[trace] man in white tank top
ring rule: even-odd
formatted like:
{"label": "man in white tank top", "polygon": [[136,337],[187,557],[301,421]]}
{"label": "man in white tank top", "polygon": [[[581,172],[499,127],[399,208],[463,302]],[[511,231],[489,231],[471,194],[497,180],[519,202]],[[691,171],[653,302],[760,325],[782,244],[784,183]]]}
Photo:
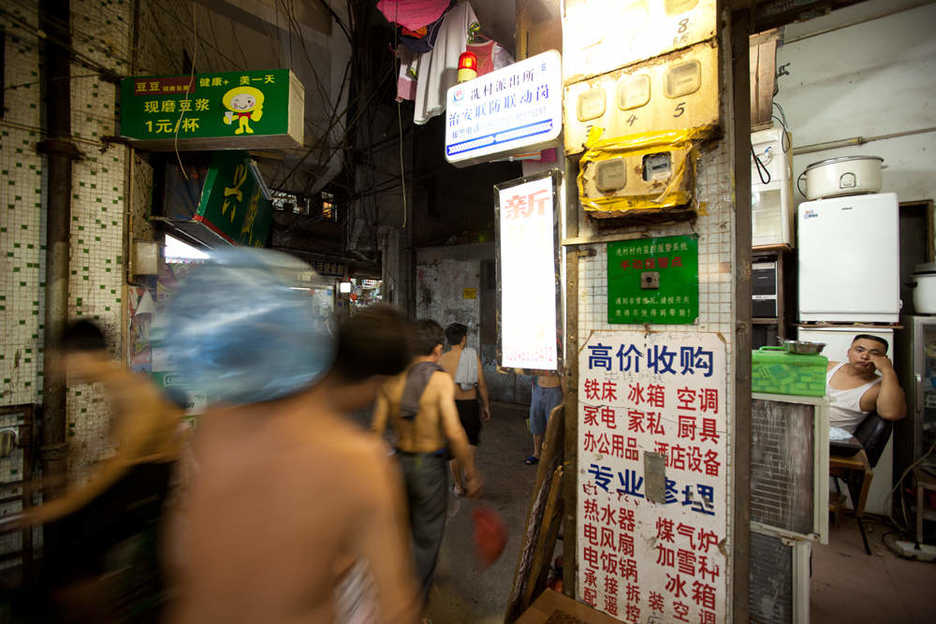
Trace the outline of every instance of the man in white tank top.
{"label": "man in white tank top", "polygon": [[847,362],[828,362],[826,394],[830,402],[830,426],[839,427],[853,434],[861,422],[871,411],[876,411],[882,419],[895,421],[904,418],[906,414],[905,396],[891,362],[886,354],[888,346],[884,339],[862,333],[855,337],[847,353]]}

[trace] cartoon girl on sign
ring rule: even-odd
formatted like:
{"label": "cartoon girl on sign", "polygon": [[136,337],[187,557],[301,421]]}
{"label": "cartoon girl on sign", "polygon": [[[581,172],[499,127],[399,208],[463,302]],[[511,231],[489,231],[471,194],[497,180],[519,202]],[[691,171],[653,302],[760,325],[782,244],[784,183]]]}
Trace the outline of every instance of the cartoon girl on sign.
{"label": "cartoon girl on sign", "polygon": [[228,109],[224,114],[224,124],[231,125],[236,117],[238,121],[238,126],[233,133],[237,135],[246,133],[251,135],[255,131],[249,126],[250,121],[259,122],[263,113],[264,94],[259,89],[249,86],[239,86],[227,91],[222,99],[223,106]]}

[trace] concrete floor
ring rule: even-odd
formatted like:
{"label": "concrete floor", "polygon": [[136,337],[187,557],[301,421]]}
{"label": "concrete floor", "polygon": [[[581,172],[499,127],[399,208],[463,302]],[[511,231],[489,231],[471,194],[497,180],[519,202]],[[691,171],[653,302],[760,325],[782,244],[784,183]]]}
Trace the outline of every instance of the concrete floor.
{"label": "concrete floor", "polygon": [[[483,481],[483,495],[479,503],[469,499],[449,498],[449,516],[436,577],[436,585],[430,595],[429,613],[434,624],[502,623],[522,541],[521,529],[525,521],[531,490],[536,476],[536,466],[526,466],[522,460],[532,452],[531,437],[526,427],[527,406],[494,403],[492,420],[483,427],[477,460]],[[474,553],[473,528],[471,511],[478,504],[489,505],[501,514],[508,529],[508,540],[502,556],[488,569],[482,571]]]}
{"label": "concrete floor", "polygon": [[[450,496],[448,521],[434,588],[430,595],[429,615],[434,624],[498,624],[502,621],[522,540],[521,532],[537,467],[523,465],[523,460],[531,451],[531,441],[525,422],[528,407],[508,404],[494,404],[492,421],[484,426],[477,459],[484,481],[484,493],[480,502]],[[830,543],[813,547],[811,591],[811,624],[867,623],[928,624],[936,623],[936,564],[905,560],[894,555],[882,544],[882,537],[889,529],[877,521],[868,522],[868,535],[873,554],[868,557],[864,552],[860,534],[853,518],[845,516],[839,528],[830,528]],[[508,528],[508,540],[503,554],[489,569],[482,570],[474,554],[471,512],[477,504],[488,504],[501,514]]]}
{"label": "concrete floor", "polygon": [[845,517],[838,528],[830,528],[829,544],[813,546],[810,613],[812,624],[864,623],[931,624],[936,621],[936,563],[925,563],[903,559],[893,554],[882,542],[882,536],[890,529],[878,521],[867,522],[869,544],[872,551],[871,557],[865,553],[859,531],[854,518]]}

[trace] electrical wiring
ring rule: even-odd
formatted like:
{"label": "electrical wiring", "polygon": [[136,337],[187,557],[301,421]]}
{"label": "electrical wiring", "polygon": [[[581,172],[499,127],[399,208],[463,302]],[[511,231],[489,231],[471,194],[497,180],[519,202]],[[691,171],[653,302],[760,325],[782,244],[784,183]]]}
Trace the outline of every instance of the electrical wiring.
{"label": "electrical wiring", "polygon": [[323,102],[328,101],[327,91],[316,69],[316,63],[312,58],[306,46],[305,37],[303,36],[301,28],[294,14],[294,5],[293,0],[279,0],[283,3],[291,36],[290,45],[292,45],[292,34],[298,39],[303,53],[310,69],[312,73],[315,85]]}
{"label": "electrical wiring", "polygon": [[751,155],[755,163],[757,172],[762,184],[769,184],[771,180],[771,173],[760,159],[752,145],[751,150]]}
{"label": "electrical wiring", "polygon": [[[9,91],[17,89],[35,86],[41,84],[43,80],[37,80],[28,82],[15,84],[3,87],[3,91]],[[79,79],[90,78],[98,78],[101,76],[97,73],[90,74],[72,75],[66,79],[62,77],[54,77],[49,80],[66,80],[70,81]]]}
{"label": "electrical wiring", "polygon": [[116,72],[110,68],[104,66],[89,58],[61,40],[51,36],[40,28],[32,25],[22,18],[0,7],[0,16],[5,16],[27,31],[27,34],[35,38],[39,41],[44,41],[53,43],[67,52],[70,60],[77,64],[81,65],[88,69],[96,71],[103,77],[112,80],[117,77]]}
{"label": "electrical wiring", "polygon": [[[326,139],[334,123],[328,130],[328,131],[319,137],[318,141],[310,147],[303,157],[275,187],[278,188],[284,188],[286,184],[314,151],[318,150]],[[346,137],[357,122],[363,115],[371,101],[379,94],[380,89],[386,81],[386,76],[375,89],[351,123],[346,127],[344,136]],[[329,156],[319,162],[327,162],[336,152],[344,148],[340,145],[329,153]],[[345,115],[353,105],[353,103],[349,103],[342,112],[339,118]]]}
{"label": "electrical wiring", "polygon": [[[181,156],[178,147],[178,142],[179,132],[185,113],[186,107],[180,107],[180,114],[175,129],[173,145],[179,168],[187,182],[190,178],[182,162]],[[185,101],[189,103],[196,70],[198,47],[193,47],[193,57],[191,65],[190,76],[185,95]],[[194,42],[198,40],[198,21],[195,3],[192,3],[193,33]]]}
{"label": "electrical wiring", "polygon": [[[217,53],[220,58],[231,66],[242,69],[238,63],[229,57],[218,47],[214,45],[207,44],[204,38],[197,40],[201,46],[210,45]],[[191,26],[171,11],[165,11],[160,14],[163,15],[167,15],[173,19],[178,24],[184,28],[189,32],[193,32]],[[164,35],[166,33],[159,33]]]}
{"label": "electrical wiring", "polygon": [[[73,39],[79,39],[86,43],[101,41],[100,39],[76,26],[74,18],[88,17],[84,14],[76,11],[72,11],[72,19],[67,23],[63,20],[53,15],[48,15],[44,17],[50,23],[55,24],[61,27],[68,27]],[[28,2],[25,0],[6,0],[7,6],[14,4],[22,8],[38,15],[39,7],[38,2]],[[114,54],[111,49],[99,51],[110,59],[127,64],[129,64],[129,59],[122,58]],[[120,15],[115,13],[114,18],[123,20]],[[36,31],[45,34],[37,27],[35,27]]]}
{"label": "electrical wiring", "polygon": [[[44,128],[0,119],[0,126],[4,126],[20,130],[31,132],[35,132],[41,135],[48,136],[48,130]],[[108,145],[104,142],[75,135],[71,135],[63,138],[76,142],[84,143],[100,149]]]}
{"label": "electrical wiring", "polygon": [[[169,60],[174,59],[177,55],[177,51],[172,49],[168,43],[170,37],[164,33],[161,22],[155,17],[155,13],[144,11],[144,7],[151,6],[142,4],[136,5],[141,9],[137,17],[138,21],[136,29],[137,33],[147,33],[151,35],[145,38],[146,42],[156,42],[162,51],[164,59]],[[137,60],[143,52],[138,45],[134,52],[134,61],[131,69],[136,75],[161,73],[166,71],[166,67],[150,68],[144,66]],[[139,38],[138,44],[145,39]]]}
{"label": "electrical wiring", "polygon": [[[935,441],[924,454],[904,470],[900,477],[884,499],[885,503],[892,498],[894,494],[902,485],[904,481],[911,471],[920,465],[932,455],[936,449],[936,441]],[[900,525],[891,517],[890,519],[904,532],[908,531],[909,524],[906,511],[905,501],[902,495],[900,501],[904,525]]]}
{"label": "electrical wiring", "polygon": [[[402,189],[403,216],[401,229],[405,231],[407,223],[407,198],[404,162],[403,134],[401,108],[401,102],[397,99],[396,107],[398,126],[399,153],[400,169],[400,178]],[[399,29],[394,27],[394,50],[398,49],[399,43]],[[394,21],[398,23],[398,19],[399,3],[396,3],[395,10]],[[398,72],[395,59],[391,61],[393,69]]]}
{"label": "electrical wiring", "polygon": [[350,43],[352,42],[351,34],[348,29],[343,23],[340,18],[337,14],[330,6],[327,2],[327,0],[318,0],[321,5],[327,10],[343,32]]}
{"label": "electrical wiring", "polygon": [[[327,92],[318,73],[315,68],[316,64],[311,58],[308,51],[297,20],[293,14],[291,6],[286,4],[286,0],[282,0],[289,28],[290,39],[289,44],[290,56],[292,56],[293,40],[294,35],[299,39],[305,58],[312,73],[324,108],[329,107],[329,100]],[[330,117],[328,129],[320,135],[321,139],[309,149],[300,161],[302,165],[314,151],[318,150],[323,140],[327,140],[328,135],[337,122],[334,116],[337,106],[341,99],[340,95],[343,90],[345,79],[344,77]],[[289,180],[297,168],[295,166],[287,175],[282,184]],[[328,162],[320,159],[317,166],[321,166],[321,162]],[[306,125],[310,124],[310,120],[306,120]],[[311,126],[318,126],[313,121]]]}
{"label": "electrical wiring", "polygon": [[[243,64],[242,66],[245,71],[248,68],[249,64],[244,48],[239,39],[237,33],[237,25],[234,20],[229,20],[231,27],[231,38],[240,52],[241,57]],[[218,44],[218,38],[215,30],[214,21],[212,18],[212,11],[207,11],[207,20],[210,33],[214,42]]]}

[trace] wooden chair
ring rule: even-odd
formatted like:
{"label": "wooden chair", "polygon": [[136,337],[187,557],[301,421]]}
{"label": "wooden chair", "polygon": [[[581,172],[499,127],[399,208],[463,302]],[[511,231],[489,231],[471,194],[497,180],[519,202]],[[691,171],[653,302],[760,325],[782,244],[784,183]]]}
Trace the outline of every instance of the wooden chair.
{"label": "wooden chair", "polygon": [[[830,475],[836,478],[836,488],[838,488],[838,478],[844,480],[854,507],[855,515],[866,553],[871,555],[863,520],[863,516],[868,494],[873,477],[873,469],[877,464],[892,432],[893,423],[880,417],[876,412],[872,412],[860,423],[853,435],[861,445],[861,449],[849,457],[832,454],[829,461]],[[844,504],[844,498],[839,491],[837,496],[830,497],[829,509],[833,514],[834,525],[838,526],[838,516]]]}

